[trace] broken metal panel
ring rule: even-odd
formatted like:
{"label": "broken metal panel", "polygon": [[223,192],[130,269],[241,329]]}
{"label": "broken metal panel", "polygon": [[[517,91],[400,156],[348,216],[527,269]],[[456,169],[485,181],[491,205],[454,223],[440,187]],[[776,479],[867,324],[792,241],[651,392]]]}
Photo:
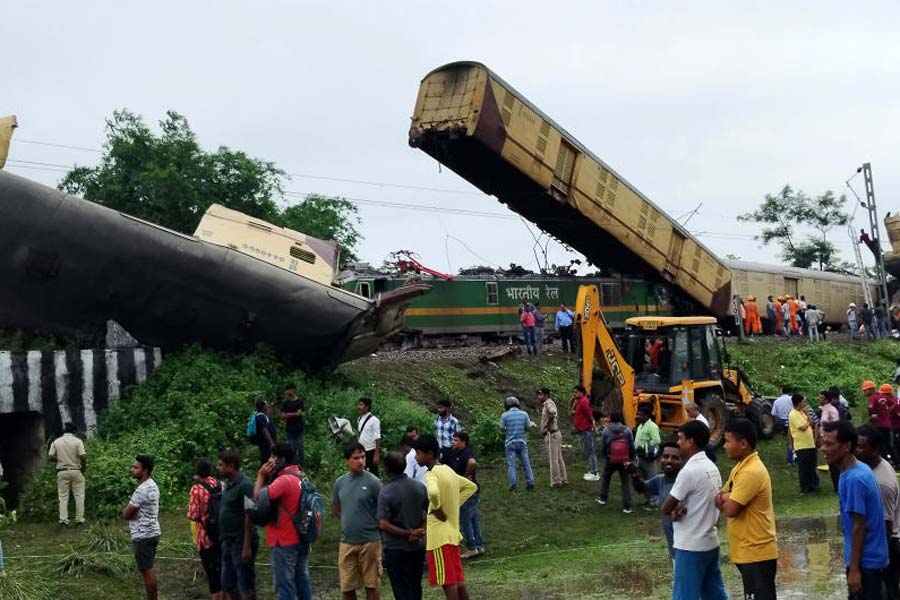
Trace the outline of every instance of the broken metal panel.
{"label": "broken metal panel", "polygon": [[194,234],[199,239],[218,245],[234,249],[296,274],[302,275],[326,285],[333,285],[339,264],[340,248],[338,242],[322,240],[287,228],[277,226],[214,203],[207,209]]}
{"label": "broken metal panel", "polygon": [[387,330],[396,331],[396,312],[405,308],[412,296],[427,292],[428,286],[413,286],[405,294],[381,298],[379,303],[290,272],[226,247],[207,243],[7,173],[0,173],[0,280],[0,322],[10,326],[70,333],[92,327],[102,329],[108,319],[113,319],[144,344],[173,349],[192,343],[232,351],[249,351],[261,343],[271,346],[282,359],[311,368],[328,368],[376,350]]}
{"label": "broken metal panel", "polygon": [[12,135],[14,130],[17,126],[17,121],[15,116],[0,117],[0,169],[4,168],[8,155],[8,151]]}

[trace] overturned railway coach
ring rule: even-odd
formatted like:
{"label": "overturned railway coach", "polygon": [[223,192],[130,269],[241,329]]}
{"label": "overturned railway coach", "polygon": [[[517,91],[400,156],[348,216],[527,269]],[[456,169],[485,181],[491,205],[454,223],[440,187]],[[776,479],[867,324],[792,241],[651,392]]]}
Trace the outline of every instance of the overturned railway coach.
{"label": "overturned railway coach", "polygon": [[513,210],[585,255],[593,264],[617,267],[629,265],[628,271],[670,283],[677,312],[696,313],[699,309],[721,318],[728,314],[731,296],[731,273],[727,266],[689,232],[575,138],[491,70],[477,62],[454,62],[431,71],[421,82],[409,132],[409,144],[426,152],[486,193],[494,195]]}
{"label": "overturned railway coach", "polygon": [[[462,336],[490,338],[521,333],[518,308],[523,296],[529,303],[538,304],[547,318],[545,333],[550,334],[554,329],[555,314],[562,303],[573,310],[580,285],[594,285],[599,288],[604,314],[612,328],[624,328],[626,319],[634,316],[653,315],[669,316],[671,311],[667,286],[630,278],[558,277],[536,275],[517,277],[497,275],[455,277],[449,281],[423,276],[423,280],[431,287],[430,292],[413,300],[405,314],[405,326],[402,334],[406,336]],[[341,287],[364,297],[370,297],[401,287],[407,278],[401,276],[359,272],[342,277]]]}

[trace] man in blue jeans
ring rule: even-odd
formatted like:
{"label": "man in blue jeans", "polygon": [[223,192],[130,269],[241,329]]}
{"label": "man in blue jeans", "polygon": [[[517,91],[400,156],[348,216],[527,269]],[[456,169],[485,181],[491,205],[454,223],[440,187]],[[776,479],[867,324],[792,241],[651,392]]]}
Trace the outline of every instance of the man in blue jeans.
{"label": "man in blue jeans", "polygon": [[273,581],[273,586],[278,600],[312,600],[312,588],[308,565],[309,553],[309,544],[300,540],[293,518],[299,512],[302,490],[300,469],[296,466],[292,446],[286,442],[274,446],[271,458],[259,468],[253,494],[254,500],[258,501],[261,491],[269,480],[268,491],[270,501],[277,507],[274,521],[265,526],[266,544],[271,548]]}
{"label": "man in blue jeans", "polygon": [[297,465],[302,467],[304,460],[304,446],[303,442],[304,420],[303,413],[305,409],[305,401],[296,394],[296,386],[292,383],[285,385],[285,400],[282,404],[281,409],[285,424],[286,433],[288,440],[294,451],[294,458]]}
{"label": "man in blue jeans", "polygon": [[[461,558],[465,559],[474,557],[484,553],[484,543],[481,532],[478,506],[480,495],[480,486],[472,496],[460,506],[460,523],[467,551],[461,554]],[[478,486],[476,475],[477,463],[473,450],[469,447],[469,435],[464,432],[458,432],[453,435],[452,448],[446,455],[447,459],[445,463],[449,466],[459,475],[467,478]]]}
{"label": "man in blue jeans", "polygon": [[508,479],[510,491],[515,492],[517,488],[517,477],[516,458],[521,462],[525,473],[527,491],[534,491],[534,478],[529,458],[525,435],[526,430],[536,425],[524,411],[520,410],[518,398],[511,396],[506,398],[505,403],[506,410],[502,415],[500,421],[500,428],[505,431],[505,451],[508,469]]}
{"label": "man in blue jeans", "polygon": [[258,552],[259,540],[257,532],[244,508],[244,498],[253,498],[254,486],[248,477],[240,471],[241,458],[237,451],[226,450],[220,453],[216,470],[226,481],[225,488],[222,494],[219,513],[219,532],[222,543],[222,557],[221,580],[223,591],[233,600],[256,600],[256,584],[255,561]]}
{"label": "man in blue jeans", "polygon": [[709,460],[704,451],[709,441],[709,430],[701,421],[693,420],[682,425],[678,431],[678,445],[685,462],[662,507],[662,512],[671,517],[673,524],[673,545],[675,552],[673,591],[673,600],[727,600],[719,563],[719,542],[716,525],[720,513],[714,501],[722,487],[721,476],[716,465]]}

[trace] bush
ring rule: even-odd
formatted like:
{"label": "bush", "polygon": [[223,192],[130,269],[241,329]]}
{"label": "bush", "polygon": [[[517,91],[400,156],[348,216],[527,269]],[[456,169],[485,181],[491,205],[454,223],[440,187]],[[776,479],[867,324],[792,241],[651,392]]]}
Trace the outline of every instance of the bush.
{"label": "bush", "polygon": [[873,380],[878,384],[891,381],[900,353],[900,345],[890,340],[850,345],[835,345],[831,343],[801,344],[778,344],[772,343],[729,347],[735,363],[744,370],[757,393],[768,396],[780,395],[782,386],[791,386],[814,401],[819,391],[835,385],[854,407],[863,402],[860,385],[865,380]]}

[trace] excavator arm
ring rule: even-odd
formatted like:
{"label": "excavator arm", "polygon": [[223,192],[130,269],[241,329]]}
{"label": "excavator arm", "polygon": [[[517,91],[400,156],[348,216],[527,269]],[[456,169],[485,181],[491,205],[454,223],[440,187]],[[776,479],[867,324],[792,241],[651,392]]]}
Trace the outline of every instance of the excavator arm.
{"label": "excavator arm", "polygon": [[[596,285],[582,285],[579,289],[576,305],[575,321],[580,332],[581,351],[579,363],[580,381],[587,391],[590,398],[595,364],[606,373],[622,395],[623,408],[626,413],[632,413],[634,385],[634,370],[626,361],[619,351],[607,325],[601,308],[599,291]],[[625,413],[626,422],[633,423],[633,415]]]}

